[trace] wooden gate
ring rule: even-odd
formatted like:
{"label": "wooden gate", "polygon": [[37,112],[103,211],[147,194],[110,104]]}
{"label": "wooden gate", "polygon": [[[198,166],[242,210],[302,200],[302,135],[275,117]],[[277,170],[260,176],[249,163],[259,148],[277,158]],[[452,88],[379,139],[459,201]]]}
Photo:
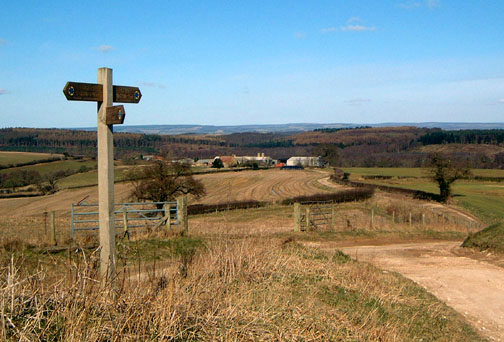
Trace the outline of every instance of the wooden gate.
{"label": "wooden gate", "polygon": [[334,228],[335,216],[334,203],[329,201],[325,202],[303,202],[294,204],[294,231],[305,231],[332,228]]}

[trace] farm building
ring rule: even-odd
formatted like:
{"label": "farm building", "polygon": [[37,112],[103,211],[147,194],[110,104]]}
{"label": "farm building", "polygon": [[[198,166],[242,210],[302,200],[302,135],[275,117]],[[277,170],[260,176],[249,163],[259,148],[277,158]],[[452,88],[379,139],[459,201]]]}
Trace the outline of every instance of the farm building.
{"label": "farm building", "polygon": [[302,157],[294,156],[296,157],[292,157],[287,160],[287,166],[294,166],[313,167],[323,167],[324,163],[321,157]]}
{"label": "farm building", "polygon": [[267,155],[266,157],[264,153],[258,153],[257,156],[238,156],[234,155],[230,156],[218,156],[213,159],[220,159],[223,163],[225,167],[244,166],[249,166],[256,162],[260,166],[266,166],[264,167],[274,166],[277,162]]}
{"label": "farm building", "polygon": [[238,163],[235,157],[236,156],[218,156],[213,159],[220,159],[225,167],[233,167],[238,165]]}
{"label": "farm building", "polygon": [[214,160],[215,159],[199,159],[198,161],[197,159],[196,165],[201,166],[208,166],[212,165],[212,164]]}
{"label": "farm building", "polygon": [[252,163],[256,163],[260,166],[270,166],[275,165],[275,161],[271,157],[267,156],[266,157],[264,153],[258,153],[257,156],[234,156],[238,164],[239,165],[243,165]]}

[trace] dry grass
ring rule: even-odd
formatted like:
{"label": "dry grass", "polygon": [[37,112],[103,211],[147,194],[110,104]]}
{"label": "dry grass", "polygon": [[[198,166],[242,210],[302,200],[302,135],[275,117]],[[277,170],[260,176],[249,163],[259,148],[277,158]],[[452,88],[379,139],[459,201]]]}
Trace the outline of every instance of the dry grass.
{"label": "dry grass", "polygon": [[12,259],[0,269],[0,290],[2,304],[1,337],[7,341],[333,341],[482,341],[480,337],[450,309],[413,283],[397,275],[383,272],[369,265],[356,263],[341,253],[325,253],[299,245],[293,241],[278,241],[265,238],[244,237],[236,240],[223,236],[206,241],[206,246],[188,260],[172,259],[171,264],[185,265],[185,272],[179,267],[165,267],[149,276],[133,274],[135,267],[125,267],[119,276],[117,287],[103,286],[95,280],[94,255],[72,257],[71,264],[58,280],[48,280],[48,271],[41,267],[33,269],[25,267],[21,259]]}

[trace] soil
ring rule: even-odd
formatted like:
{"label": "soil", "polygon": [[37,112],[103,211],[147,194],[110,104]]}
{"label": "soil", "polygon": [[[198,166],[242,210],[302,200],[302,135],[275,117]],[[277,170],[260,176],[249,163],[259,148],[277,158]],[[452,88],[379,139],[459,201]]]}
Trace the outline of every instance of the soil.
{"label": "soil", "polygon": [[[202,181],[207,192],[206,196],[194,203],[212,204],[248,200],[269,201],[273,202],[301,195],[308,195],[348,189],[343,186],[330,183],[325,172],[306,170],[266,170],[220,173],[194,176]],[[71,205],[85,199],[87,203],[98,203],[98,186],[91,186],[83,188],[62,190],[52,195],[26,198],[0,199],[0,216],[18,217],[40,215],[47,211],[55,211],[60,215],[70,213]],[[115,203],[130,202],[131,185],[127,183],[115,183]]]}
{"label": "soil", "polygon": [[[357,260],[371,263],[385,270],[399,273],[416,282],[467,318],[482,335],[487,337],[492,341],[504,341],[504,268],[489,263],[482,258],[471,258],[477,254],[473,252],[461,251],[460,242],[449,242],[411,243],[407,244],[352,246],[339,247],[341,250]],[[320,248],[329,248],[321,244]]]}

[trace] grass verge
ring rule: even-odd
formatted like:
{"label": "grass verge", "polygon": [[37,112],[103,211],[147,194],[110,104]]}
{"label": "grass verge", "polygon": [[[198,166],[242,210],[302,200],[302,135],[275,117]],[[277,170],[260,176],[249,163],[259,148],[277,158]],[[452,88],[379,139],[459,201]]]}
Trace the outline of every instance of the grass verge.
{"label": "grass verge", "polygon": [[490,226],[478,232],[469,235],[463,243],[462,247],[472,248],[476,248],[482,251],[488,251],[500,253],[504,253],[504,223],[499,223]]}
{"label": "grass verge", "polygon": [[[121,273],[115,287],[105,286],[94,280],[95,269],[92,257],[73,260],[67,275],[49,283],[46,269],[40,268],[31,273],[14,259],[0,270],[0,291],[2,298],[2,324],[0,334],[6,341],[28,340],[33,341],[139,341],[253,341],[264,340],[287,341],[441,341],[477,342],[484,341],[458,314],[414,283],[396,274],[382,271],[370,265],[355,262],[340,252],[324,252],[301,245],[292,240],[278,241],[263,238],[245,237],[241,239],[224,238],[205,241],[206,248],[198,248],[190,261],[186,262],[185,272],[167,269],[151,277]],[[145,241],[145,251],[158,243]]]}

